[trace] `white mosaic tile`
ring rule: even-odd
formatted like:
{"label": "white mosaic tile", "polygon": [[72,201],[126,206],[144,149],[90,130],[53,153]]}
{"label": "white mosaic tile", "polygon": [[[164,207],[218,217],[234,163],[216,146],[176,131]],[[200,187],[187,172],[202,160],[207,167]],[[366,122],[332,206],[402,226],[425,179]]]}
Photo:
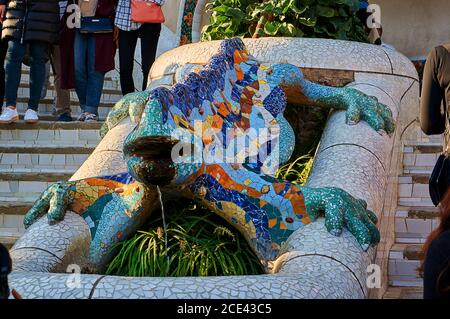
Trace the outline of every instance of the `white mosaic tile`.
{"label": "white mosaic tile", "polygon": [[[71,212],[67,212],[63,221],[53,225],[48,224],[47,216],[42,217],[27,229],[26,233],[15,243],[11,250],[11,255],[14,265],[17,269],[33,269],[33,264],[37,262],[36,258],[39,259],[39,251],[48,252],[47,254],[53,256],[48,263],[44,263],[43,267],[46,267],[47,271],[56,271],[59,267],[63,267],[65,263],[81,263],[86,257],[89,251],[91,237],[89,228],[82,217]],[[24,249],[31,250],[36,250],[35,254],[35,258],[20,258],[21,254]]]}

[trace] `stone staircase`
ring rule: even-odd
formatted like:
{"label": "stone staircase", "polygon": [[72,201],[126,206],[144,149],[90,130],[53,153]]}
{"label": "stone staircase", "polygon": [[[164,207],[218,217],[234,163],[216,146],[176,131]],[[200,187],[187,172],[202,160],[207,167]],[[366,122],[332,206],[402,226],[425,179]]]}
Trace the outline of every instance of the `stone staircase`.
{"label": "stone staircase", "polygon": [[439,154],[442,150],[442,137],[431,137],[433,138],[405,142],[403,152],[403,171],[399,179],[399,190],[398,205],[395,217],[395,243],[389,253],[389,287],[383,298],[402,298],[406,299],[417,298],[422,298],[423,290],[423,280],[417,270],[420,264],[420,254],[423,244],[430,233],[437,226],[438,220],[438,210],[431,201],[428,188],[428,180]]}
{"label": "stone staircase", "polygon": [[[56,181],[69,179],[86,159],[100,141],[99,130],[103,122],[93,123],[73,122],[69,123],[55,122],[52,115],[54,88],[49,86],[45,99],[41,100],[39,111],[41,121],[36,124],[27,124],[22,121],[18,123],[7,125],[0,124],[0,242],[10,247],[24,231],[23,224],[23,217],[41,193],[51,184]],[[121,98],[118,82],[109,73],[106,78],[99,112],[100,121],[104,119],[113,105]],[[29,70],[24,68],[18,95],[18,110],[22,117],[26,109],[29,92]],[[71,94],[72,116],[75,118],[81,113],[74,90]],[[49,83],[53,83],[52,77]]]}

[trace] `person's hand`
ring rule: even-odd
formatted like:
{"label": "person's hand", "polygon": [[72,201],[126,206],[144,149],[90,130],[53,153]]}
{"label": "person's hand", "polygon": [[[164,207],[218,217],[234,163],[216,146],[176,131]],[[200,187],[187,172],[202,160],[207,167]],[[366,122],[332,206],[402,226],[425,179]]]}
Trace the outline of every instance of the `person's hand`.
{"label": "person's hand", "polygon": [[22,299],[22,296],[14,289],[12,289],[11,294],[14,298],[15,299]]}
{"label": "person's hand", "polygon": [[116,25],[114,28],[113,40],[117,48],[119,46],[119,42],[118,44],[119,38],[119,29]]}
{"label": "person's hand", "polygon": [[3,19],[6,13],[6,5],[0,5],[0,22],[3,23]]}

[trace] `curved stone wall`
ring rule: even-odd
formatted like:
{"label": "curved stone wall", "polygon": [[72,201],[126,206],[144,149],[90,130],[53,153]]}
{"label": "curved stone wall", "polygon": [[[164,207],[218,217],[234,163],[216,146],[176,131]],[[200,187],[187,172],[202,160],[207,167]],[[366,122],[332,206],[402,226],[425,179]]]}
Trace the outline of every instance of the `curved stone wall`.
{"label": "curved stone wall", "polygon": [[[321,219],[297,230],[284,245],[281,255],[274,265],[273,274],[258,276],[174,278],[131,278],[90,275],[82,275],[80,287],[73,289],[67,288],[68,274],[39,273],[57,268],[62,263],[56,258],[42,268],[23,265],[27,262],[18,258],[19,250],[15,245],[12,250],[16,270],[11,277],[11,285],[27,298],[240,298],[368,298],[367,275],[367,266],[375,261],[375,249],[363,252],[354,238],[346,230],[339,238],[328,234]],[[405,57],[396,52],[366,44],[341,41],[309,39],[263,38],[244,40],[250,52],[261,61],[274,63],[287,62],[303,67],[354,71],[355,81],[348,85],[376,97],[390,108],[398,124],[398,115],[414,108],[418,94],[417,75],[413,66]],[[391,170],[393,145],[398,142],[400,124],[393,136],[381,135],[372,130],[365,122],[350,127],[344,123],[344,112],[334,112],[327,123],[308,183],[311,187],[334,186],[342,188],[352,195],[366,200],[369,208],[379,216],[381,225],[384,217],[383,205],[386,194],[388,174]],[[163,84],[173,84],[177,69],[187,63],[204,63],[217,51],[218,42],[201,43],[180,47],[164,54],[156,61],[151,71],[151,87]],[[112,129],[90,157],[73,178],[79,178],[114,173],[123,163],[120,142],[133,126],[127,118],[122,124]],[[50,231],[51,227],[43,223],[31,227],[23,237],[30,236],[34,228],[41,227],[40,231]],[[68,245],[62,248],[69,254],[74,248]],[[40,287],[39,291],[31,288],[36,285]],[[32,272],[17,272],[25,269]],[[59,236],[67,236],[60,232]]]}

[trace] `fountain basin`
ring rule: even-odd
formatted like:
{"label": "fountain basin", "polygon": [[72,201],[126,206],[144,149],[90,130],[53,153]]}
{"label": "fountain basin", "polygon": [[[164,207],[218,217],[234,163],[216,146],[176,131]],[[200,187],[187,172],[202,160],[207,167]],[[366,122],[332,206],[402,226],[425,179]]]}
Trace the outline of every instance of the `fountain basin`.
{"label": "fountain basin", "polygon": [[[372,248],[364,253],[351,234],[345,230],[341,236],[335,237],[327,232],[321,220],[304,226],[291,235],[274,265],[272,274],[257,276],[166,278],[140,278],[52,273],[63,271],[67,265],[82,263],[83,253],[72,253],[86,250],[85,243],[90,241],[89,232],[83,227],[85,221],[70,214],[67,223],[80,231],[73,233],[67,231],[68,224],[62,223],[52,226],[47,226],[45,216],[30,228],[11,250],[15,270],[11,277],[11,285],[26,298],[366,298],[370,292],[367,283],[369,265],[374,262],[376,251]],[[244,39],[249,52],[262,62],[288,62],[303,68],[322,70],[331,74],[338,69],[351,72],[354,80],[348,85],[375,97],[390,108],[397,123],[397,131],[393,136],[381,135],[372,130],[365,122],[351,127],[344,123],[345,112],[334,112],[328,120],[307,186],[316,187],[332,186],[342,188],[354,196],[366,200],[369,208],[382,220],[389,172],[392,165],[392,151],[402,129],[400,116],[407,110],[414,107],[418,96],[417,75],[412,64],[402,54],[376,46],[352,42],[329,40],[285,38]],[[122,172],[126,170],[122,154],[123,142],[135,125],[128,117],[119,125],[111,129],[93,153],[72,178],[76,179]],[[155,62],[150,75],[152,88],[161,85],[172,85],[179,75],[178,70],[187,63],[205,64],[218,49],[219,41],[188,45],[166,52]],[[37,250],[44,250],[48,258],[32,258]],[[67,284],[78,279],[78,285]]]}

